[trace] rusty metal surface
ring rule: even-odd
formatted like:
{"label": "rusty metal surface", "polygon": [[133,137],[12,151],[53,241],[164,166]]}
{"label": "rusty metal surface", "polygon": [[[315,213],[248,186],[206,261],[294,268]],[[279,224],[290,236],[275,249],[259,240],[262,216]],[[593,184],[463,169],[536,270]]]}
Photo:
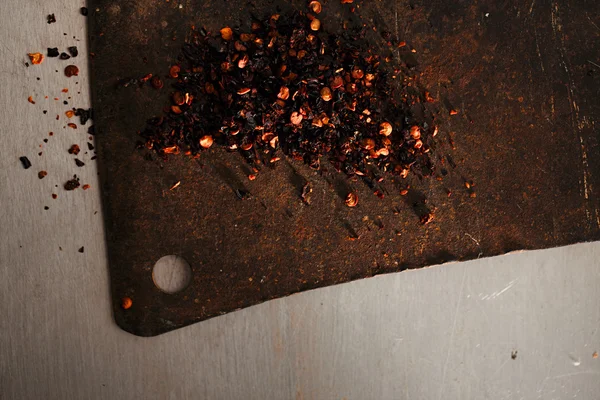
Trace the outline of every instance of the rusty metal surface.
{"label": "rusty metal surface", "polygon": [[[168,162],[147,161],[135,144],[147,118],[160,113],[167,101],[168,87],[159,92],[149,86],[121,88],[117,82],[151,73],[163,75],[175,60],[185,36],[193,23],[213,31],[224,25],[244,25],[250,14],[273,13],[279,3],[273,1],[223,2],[182,1],[144,0],[124,1],[94,0],[90,6],[90,39],[92,58],[93,96],[103,189],[115,320],[124,330],[147,337],[291,293],[376,275],[448,261],[495,255],[518,249],[543,248],[600,239],[598,119],[600,115],[600,62],[600,15],[593,1],[574,4],[563,0],[538,4],[510,0],[501,4],[494,1],[393,1],[355,2],[363,21],[408,42],[417,52],[397,51],[397,55],[423,73],[420,81],[439,100],[436,107],[441,132],[435,151],[440,179],[407,178],[412,188],[408,196],[399,196],[399,183],[384,181],[385,199],[379,200],[366,185],[330,171],[319,173],[288,159],[251,181],[246,178],[248,168],[239,156],[217,150],[205,152],[199,160],[172,156]],[[192,266],[193,282],[179,294],[165,294],[154,286],[151,274],[153,263],[166,254],[182,255]],[[345,18],[357,18],[336,1],[324,2],[324,28],[335,30]],[[425,227],[418,222],[425,198],[427,207],[435,211],[435,221]],[[352,210],[342,200],[350,187],[358,192],[361,204]],[[303,205],[298,194],[307,181],[313,186],[311,206]],[[122,296],[131,296],[135,305],[127,311],[120,308]],[[241,201],[235,194],[236,188],[249,191],[253,198]],[[470,197],[463,181],[473,180],[477,197]],[[293,1],[283,7],[304,7],[304,2]],[[450,106],[460,111],[458,116],[448,116]],[[168,190],[177,181],[182,183],[176,190]]]}

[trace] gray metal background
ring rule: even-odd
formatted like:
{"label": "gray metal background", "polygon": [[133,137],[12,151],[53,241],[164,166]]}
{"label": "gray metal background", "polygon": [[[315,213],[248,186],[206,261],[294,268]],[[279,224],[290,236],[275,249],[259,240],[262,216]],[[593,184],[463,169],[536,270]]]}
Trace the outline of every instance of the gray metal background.
{"label": "gray metal background", "polygon": [[[73,143],[84,143],[82,131],[62,129],[64,122],[51,117],[67,108],[59,102],[42,100],[44,95],[59,96],[61,87],[69,87],[76,107],[89,104],[85,67],[77,84],[48,66],[63,65],[57,61],[24,69],[27,51],[74,44],[73,36],[83,40],[85,19],[77,13],[81,3],[71,1],[3,0],[0,5],[0,236],[0,399],[7,399],[493,399],[597,399],[600,395],[600,360],[592,357],[600,349],[599,264],[600,245],[594,243],[511,255],[387,275],[304,293],[266,303],[153,338],[138,338],[122,331],[112,321],[102,219],[93,161],[76,171],[92,189],[70,193],[52,190],[75,172],[74,163],[65,150]],[[17,159],[27,153],[35,167],[24,171]],[[37,153],[49,130],[56,132],[38,158]],[[44,16],[54,12],[59,22],[47,26]],[[46,169],[50,174],[40,182],[37,170]],[[39,101],[35,106],[26,102],[29,94]],[[76,63],[83,68],[86,59],[80,56]],[[56,201],[50,198],[52,192],[60,194]],[[77,43],[83,53],[84,42]]]}

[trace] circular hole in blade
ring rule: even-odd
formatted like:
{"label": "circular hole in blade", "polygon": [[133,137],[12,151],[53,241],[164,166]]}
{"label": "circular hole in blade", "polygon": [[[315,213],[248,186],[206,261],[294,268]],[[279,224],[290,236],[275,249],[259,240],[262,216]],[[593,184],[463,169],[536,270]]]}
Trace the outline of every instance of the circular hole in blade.
{"label": "circular hole in blade", "polygon": [[181,257],[176,255],[168,255],[160,258],[154,265],[152,273],[152,278],[155,285],[161,290],[167,293],[172,294],[179,292],[186,288],[191,281],[192,273],[189,263]]}

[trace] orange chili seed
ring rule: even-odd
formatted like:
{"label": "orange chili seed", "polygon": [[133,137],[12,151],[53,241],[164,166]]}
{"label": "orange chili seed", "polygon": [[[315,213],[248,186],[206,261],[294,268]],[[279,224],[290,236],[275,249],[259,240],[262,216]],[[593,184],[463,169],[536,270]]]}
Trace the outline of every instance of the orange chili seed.
{"label": "orange chili seed", "polygon": [[121,305],[123,309],[127,310],[127,309],[131,308],[133,303],[131,298],[129,297],[123,297]]}

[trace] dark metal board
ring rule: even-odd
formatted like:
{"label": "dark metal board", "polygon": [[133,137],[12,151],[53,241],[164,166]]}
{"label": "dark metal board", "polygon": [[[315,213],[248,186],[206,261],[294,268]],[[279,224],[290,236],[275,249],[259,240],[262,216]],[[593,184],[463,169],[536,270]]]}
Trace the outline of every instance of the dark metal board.
{"label": "dark metal board", "polygon": [[[289,294],[366,277],[444,262],[496,255],[519,249],[536,249],[600,239],[600,153],[597,123],[600,116],[600,13],[594,1],[423,1],[355,1],[356,13],[337,1],[323,1],[323,29],[337,30],[345,19],[359,19],[406,42],[417,51],[396,50],[398,56],[422,72],[421,83],[439,100],[435,106],[440,132],[435,150],[436,160],[448,170],[448,175],[421,180],[411,175],[406,182],[384,181],[385,199],[378,199],[363,182],[350,180],[330,169],[320,174],[292,160],[285,160],[249,182],[247,167],[241,156],[217,150],[203,153],[199,160],[177,155],[166,162],[147,161],[135,145],[147,118],[160,114],[167,101],[168,88],[158,91],[149,86],[121,88],[119,81],[152,73],[164,75],[178,55],[186,34],[193,24],[214,31],[225,25],[238,26],[249,23],[249,16],[273,13],[280,3],[264,0],[241,2],[138,0],[94,0],[90,6],[90,39],[92,55],[93,99],[105,210],[115,320],[125,330],[146,337]],[[155,261],[166,254],[179,254],[193,266],[192,284],[178,294],[166,294],[154,285],[151,274]],[[311,206],[303,205],[298,194],[307,181],[313,186]],[[357,208],[345,207],[344,198],[350,188],[358,192],[360,202]],[[420,213],[434,209],[436,219],[426,226],[419,223]],[[254,197],[241,201],[235,194],[236,189],[248,190]],[[124,295],[133,298],[133,306],[126,311],[120,307]],[[305,8],[305,2],[281,2],[283,8]],[[399,187],[408,182],[412,188],[407,196],[399,196]],[[456,108],[460,114],[450,117],[448,108]],[[475,187],[468,190],[463,183],[473,180]],[[168,190],[177,181],[182,183],[176,190]]]}

